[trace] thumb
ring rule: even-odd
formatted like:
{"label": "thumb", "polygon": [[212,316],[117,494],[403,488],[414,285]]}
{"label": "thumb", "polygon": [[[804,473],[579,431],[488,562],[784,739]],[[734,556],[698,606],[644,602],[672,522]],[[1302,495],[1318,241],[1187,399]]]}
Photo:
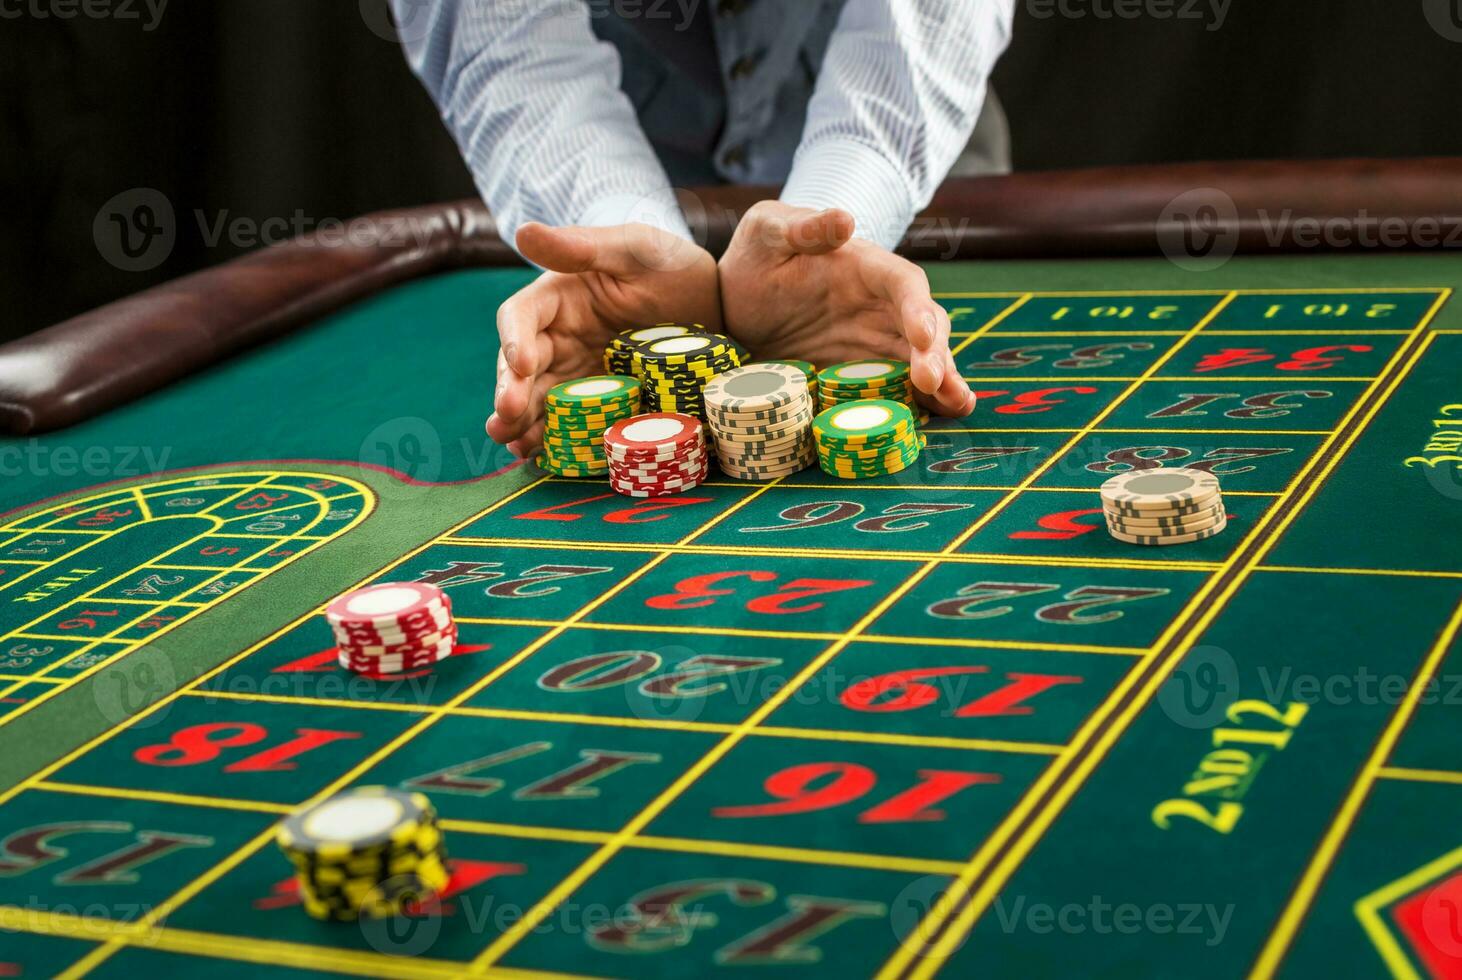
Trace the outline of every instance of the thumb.
{"label": "thumb", "polygon": [[804,255],[819,255],[834,251],[846,244],[852,238],[855,227],[855,220],[849,212],[834,208],[798,216],[789,223],[786,230],[787,245],[793,253]]}
{"label": "thumb", "polygon": [[623,280],[632,279],[647,272],[673,268],[673,262],[680,257],[687,244],[677,237],[658,229],[636,224],[602,227],[573,227],[557,228],[531,221],[519,229],[516,242],[520,254],[531,262],[553,272],[565,274],[597,273]]}
{"label": "thumb", "polygon": [[595,244],[578,228],[555,228],[535,221],[520,226],[516,238],[516,245],[521,255],[532,263],[554,272],[575,274],[592,270],[597,250]]}

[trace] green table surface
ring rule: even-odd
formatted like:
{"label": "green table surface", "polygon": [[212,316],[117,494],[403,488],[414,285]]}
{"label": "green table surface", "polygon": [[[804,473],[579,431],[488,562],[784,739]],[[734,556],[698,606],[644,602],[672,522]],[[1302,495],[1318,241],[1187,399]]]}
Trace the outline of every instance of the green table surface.
{"label": "green table surface", "polygon": [[[528,272],[470,271],[403,286],[75,429],[0,446],[0,976],[268,975],[709,977],[714,976],[1462,976],[1462,303],[1462,257],[1392,255],[1236,259],[1202,274],[1152,260],[932,264],[929,277],[955,323],[955,357],[981,398],[969,419],[930,422],[926,454],[904,474],[848,484],[814,470],[768,485],[723,479],[664,501],[618,498],[600,481],[551,479],[485,438],[497,349],[493,313]],[[282,814],[347,786],[382,783],[422,789],[442,813],[454,877],[447,891],[403,921],[325,925],[304,916],[271,831]],[[456,654],[433,671],[381,679],[342,673],[319,608],[351,586],[382,580],[434,581],[452,594],[462,636]],[[1171,549],[1127,546],[1104,533],[1096,487],[1115,472],[1195,464],[1221,477],[1230,525],[1219,537]]]}

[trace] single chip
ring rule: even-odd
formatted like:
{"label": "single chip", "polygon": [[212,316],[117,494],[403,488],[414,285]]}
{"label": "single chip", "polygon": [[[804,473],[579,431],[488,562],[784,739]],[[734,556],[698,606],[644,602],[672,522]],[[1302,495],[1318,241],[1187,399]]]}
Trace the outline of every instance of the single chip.
{"label": "single chip", "polygon": [[1131,511],[1170,511],[1176,507],[1193,507],[1213,500],[1219,496],[1220,488],[1218,479],[1208,472],[1190,468],[1157,468],[1133,471],[1113,477],[1101,485],[1101,497],[1104,503]]}
{"label": "single chip", "polygon": [[677,449],[689,447],[703,442],[702,425],[699,419],[678,413],[652,413],[637,416],[617,423],[605,433],[604,442],[609,449],[627,452],[639,450],[656,450],[667,447]]}
{"label": "single chip", "polygon": [[764,412],[808,398],[805,376],[797,369],[788,365],[774,364],[759,364],[725,372],[707,384],[703,393],[708,410],[724,413]]}
{"label": "single chip", "polygon": [[326,619],[334,626],[349,628],[407,630],[435,625],[443,614],[450,615],[450,601],[438,587],[418,583],[380,583],[354,590],[336,598],[325,608]]}
{"label": "single chip", "polygon": [[550,404],[581,409],[599,408],[609,405],[617,406],[625,400],[637,397],[640,385],[639,381],[632,377],[616,375],[603,375],[559,383],[547,392],[546,399]]}
{"label": "single chip", "polygon": [[406,846],[412,843],[424,826],[435,820],[435,812],[425,796],[381,786],[353,788],[288,817],[277,831],[277,841],[283,849],[302,853],[318,859],[345,859],[361,849],[390,846]]}
{"label": "single chip", "polygon": [[915,422],[907,406],[890,400],[876,399],[857,401],[824,409],[814,420],[812,427],[820,440],[843,445],[863,443],[882,438],[897,438],[913,431]]}
{"label": "single chip", "polygon": [[900,383],[909,377],[910,367],[907,362],[878,359],[866,359],[834,365],[822,370],[817,377],[820,385],[838,387],[878,387]]}
{"label": "single chip", "polygon": [[1109,524],[1109,532],[1115,539],[1130,543],[1151,546],[1162,546],[1197,542],[1214,536],[1226,529],[1227,521],[1225,517],[1210,527],[1196,531],[1177,534],[1155,535],[1132,534],[1114,529]]}

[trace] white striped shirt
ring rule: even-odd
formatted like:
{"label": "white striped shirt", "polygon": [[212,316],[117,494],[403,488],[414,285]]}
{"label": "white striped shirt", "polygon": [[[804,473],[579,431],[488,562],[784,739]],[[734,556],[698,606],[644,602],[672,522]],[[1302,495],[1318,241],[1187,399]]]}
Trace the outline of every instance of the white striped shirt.
{"label": "white striped shirt", "polygon": [[[985,99],[988,77],[1009,40],[1014,0],[742,0],[734,5],[735,25],[718,22],[715,34],[726,87],[727,113],[715,170],[730,183],[785,183],[781,200],[800,207],[843,207],[856,217],[858,234],[892,249],[963,151]],[[584,0],[392,0],[408,59],[433,96],[507,242],[523,223],[606,226],[641,220],[690,238],[665,171],[628,98],[621,92],[619,53],[596,38]],[[819,28],[830,35],[814,82],[807,79],[807,48],[818,46]],[[729,68],[752,55],[758,67],[749,77],[730,75]],[[666,5],[645,0],[639,10]]]}

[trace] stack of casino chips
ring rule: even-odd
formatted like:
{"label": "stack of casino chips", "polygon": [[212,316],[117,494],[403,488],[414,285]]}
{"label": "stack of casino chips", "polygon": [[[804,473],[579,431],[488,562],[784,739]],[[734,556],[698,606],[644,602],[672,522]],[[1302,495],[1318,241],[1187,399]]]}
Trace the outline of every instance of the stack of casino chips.
{"label": "stack of casino chips", "polygon": [[629,345],[633,374],[642,381],[642,407],[645,412],[672,412],[704,417],[703,388],[718,374],[738,367],[741,362],[740,348],[727,338],[693,325],[684,333]]}
{"label": "stack of casino chips", "polygon": [[546,471],[565,477],[603,476],[609,471],[603,448],[603,433],[618,421],[640,412],[641,383],[634,378],[624,375],[604,375],[564,382],[550,389],[545,396],[545,424],[540,465]]}
{"label": "stack of casino chips", "polygon": [[816,462],[816,450],[810,427],[815,411],[802,368],[779,361],[751,365],[720,374],[704,390],[706,417],[713,436],[720,467],[728,477],[747,480],[771,480],[795,474]]}
{"label": "stack of casino chips", "polygon": [[425,795],[376,786],[354,788],[294,813],[279,827],[275,840],[294,866],[300,897],[307,913],[316,919],[345,921],[394,916],[446,886],[449,879],[444,845],[434,808]]}
{"label": "stack of casino chips", "polygon": [[882,399],[900,402],[915,408],[909,363],[895,360],[871,359],[846,362],[823,369],[817,376],[820,402],[822,409],[852,401],[870,399]]}
{"label": "stack of casino chips", "polygon": [[819,463],[824,472],[843,479],[863,479],[888,475],[902,471],[915,461],[925,446],[925,439],[917,428],[917,420],[907,404],[886,399],[868,399],[833,405],[819,413],[813,423]]}
{"label": "stack of casino chips", "polygon": [[1108,528],[1112,537],[1127,543],[1156,546],[1190,543],[1213,537],[1225,529],[1227,520],[1218,479],[1208,472],[1191,468],[1176,467],[1134,470],[1109,479],[1101,486],[1101,498]]}
{"label": "stack of casino chips", "polygon": [[350,592],[337,598],[326,607],[325,614],[337,642],[339,664],[353,671],[368,674],[394,674],[426,668],[451,656],[457,639],[450,598],[436,586],[417,583],[381,583]]}
{"label": "stack of casino chips", "polygon": [[673,494],[696,487],[706,478],[709,462],[701,421],[693,416],[677,413],[651,413],[618,422],[604,434],[604,446],[608,462],[610,485],[619,493],[634,497],[658,497]]}

